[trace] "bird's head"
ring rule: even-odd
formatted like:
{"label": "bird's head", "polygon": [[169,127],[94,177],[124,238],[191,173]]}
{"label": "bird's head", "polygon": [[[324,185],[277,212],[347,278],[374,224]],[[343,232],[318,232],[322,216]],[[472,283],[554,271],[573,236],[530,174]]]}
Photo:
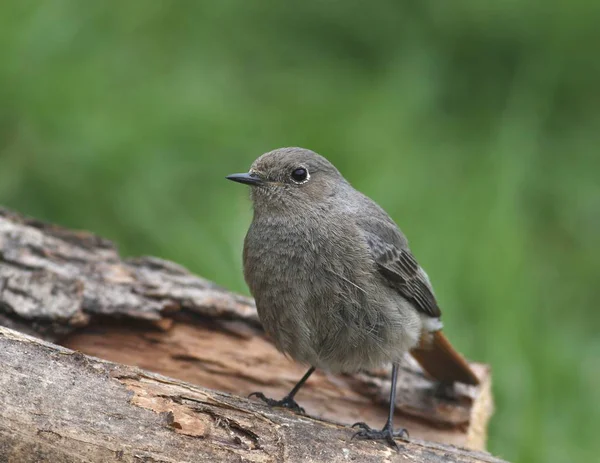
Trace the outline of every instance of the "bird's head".
{"label": "bird's head", "polygon": [[295,147],[278,149],[265,153],[256,159],[247,173],[229,175],[227,179],[251,186],[251,197],[256,212],[275,211],[301,209],[308,207],[317,207],[324,204],[334,196],[338,190],[340,185],[346,182],[336,168],[325,158],[310,150]]}

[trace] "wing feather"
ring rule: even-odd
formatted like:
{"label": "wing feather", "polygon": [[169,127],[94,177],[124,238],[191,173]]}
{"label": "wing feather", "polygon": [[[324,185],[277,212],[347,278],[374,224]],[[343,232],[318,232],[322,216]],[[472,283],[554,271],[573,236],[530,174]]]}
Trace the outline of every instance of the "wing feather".
{"label": "wing feather", "polygon": [[[405,241],[400,239],[396,240],[398,245],[384,241],[381,237],[371,232],[365,232],[368,244],[379,272],[386,280],[388,284],[399,292],[403,297],[412,302],[419,311],[432,317],[441,317],[441,311],[438,305],[425,272],[421,268],[408,248]],[[390,231],[386,230],[386,235],[390,236]]]}

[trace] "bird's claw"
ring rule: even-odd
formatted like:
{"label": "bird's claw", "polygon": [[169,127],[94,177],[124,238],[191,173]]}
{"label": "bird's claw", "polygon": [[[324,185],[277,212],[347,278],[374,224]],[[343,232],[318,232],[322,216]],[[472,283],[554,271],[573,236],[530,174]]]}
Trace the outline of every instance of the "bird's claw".
{"label": "bird's claw", "polygon": [[[355,422],[351,427],[352,428],[360,427],[362,430],[371,430],[371,428],[364,422]],[[358,433],[355,433],[352,438],[354,438],[356,437]]]}
{"label": "bird's claw", "polygon": [[357,427],[361,429],[352,436],[352,439],[356,438],[374,440],[384,440],[391,446],[398,451],[400,450],[398,445],[394,439],[396,437],[403,439],[408,439],[409,435],[408,431],[404,428],[394,431],[392,427],[387,425],[381,430],[373,429],[363,422],[358,422],[352,425],[352,428]]}
{"label": "bird's claw", "polygon": [[305,414],[305,410],[300,406],[294,400],[288,396],[285,396],[283,399],[279,400],[268,398],[261,392],[252,392],[247,398],[256,397],[271,407],[280,407],[289,409],[297,413]]}

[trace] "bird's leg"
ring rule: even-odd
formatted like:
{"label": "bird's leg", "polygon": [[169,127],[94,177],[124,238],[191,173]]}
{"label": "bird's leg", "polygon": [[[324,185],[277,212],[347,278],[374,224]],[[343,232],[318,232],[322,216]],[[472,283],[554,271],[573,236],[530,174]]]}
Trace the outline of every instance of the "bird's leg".
{"label": "bird's leg", "polygon": [[290,409],[298,413],[304,414],[305,410],[297,404],[294,398],[296,394],[315,370],[315,367],[311,367],[293,388],[283,399],[279,400],[268,398],[261,392],[253,392],[248,396],[249,398],[255,396],[270,406],[275,407],[282,407]]}
{"label": "bird's leg", "polygon": [[397,380],[398,370],[398,364],[394,362],[392,369],[392,376],[390,396],[390,405],[388,418],[385,425],[382,430],[377,430],[373,429],[363,422],[356,423],[351,427],[357,427],[362,428],[354,434],[352,438],[368,439],[375,440],[386,440],[391,446],[397,450],[400,450],[394,439],[396,437],[405,438],[409,437],[408,431],[404,428],[394,431],[393,426],[393,417],[395,406],[395,400]]}

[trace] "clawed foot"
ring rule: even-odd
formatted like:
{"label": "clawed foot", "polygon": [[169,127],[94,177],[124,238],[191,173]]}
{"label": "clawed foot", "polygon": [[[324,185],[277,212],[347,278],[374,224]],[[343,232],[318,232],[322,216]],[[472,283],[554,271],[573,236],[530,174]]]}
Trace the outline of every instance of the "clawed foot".
{"label": "clawed foot", "polygon": [[253,392],[247,397],[250,398],[254,396],[258,398],[267,404],[272,407],[280,407],[287,408],[297,413],[304,414],[305,410],[296,403],[293,399],[288,396],[285,397],[281,400],[275,400],[267,397],[261,392]]}
{"label": "clawed foot", "polygon": [[394,438],[396,437],[406,439],[409,437],[408,431],[406,429],[402,428],[396,431],[388,424],[381,430],[377,430],[373,429],[363,422],[359,422],[352,425],[352,428],[357,427],[362,428],[353,435],[352,439],[357,438],[361,439],[380,440],[384,440],[399,452],[399,447]]}

